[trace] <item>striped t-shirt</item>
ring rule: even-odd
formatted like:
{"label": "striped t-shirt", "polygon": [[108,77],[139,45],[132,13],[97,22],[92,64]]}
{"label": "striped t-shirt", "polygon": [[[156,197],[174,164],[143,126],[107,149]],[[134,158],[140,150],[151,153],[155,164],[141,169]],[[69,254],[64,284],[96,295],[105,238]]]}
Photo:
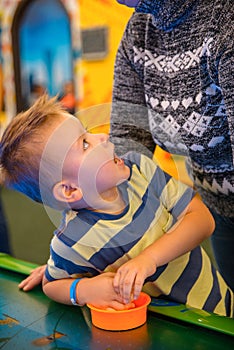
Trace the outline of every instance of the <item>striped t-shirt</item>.
{"label": "striped t-shirt", "polygon": [[[51,253],[46,272],[46,278],[50,281],[58,279],[74,277],[91,277],[104,272],[114,272],[125,262],[135,257],[148,246],[158,239],[169,230],[190,202],[194,195],[193,189],[173,178],[162,170],[158,165],[145,156],[132,152],[125,155],[125,163],[130,167],[131,173],[130,178],[118,187],[126,204],[124,211],[117,215],[95,212],[86,209],[65,212],[62,226],[56,231],[51,243]],[[165,296],[172,300],[205,310],[228,316],[232,313],[232,294],[222,278],[212,265],[207,255],[200,246],[170,262],[158,268],[155,274],[145,280],[144,290],[152,296]]]}

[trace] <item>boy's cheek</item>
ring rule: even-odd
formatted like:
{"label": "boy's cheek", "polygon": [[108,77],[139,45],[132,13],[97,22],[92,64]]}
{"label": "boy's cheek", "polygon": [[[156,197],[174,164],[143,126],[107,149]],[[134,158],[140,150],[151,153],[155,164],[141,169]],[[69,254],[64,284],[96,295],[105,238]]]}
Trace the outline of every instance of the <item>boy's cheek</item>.
{"label": "boy's cheek", "polygon": [[[90,152],[81,163],[77,174],[79,187],[81,187],[84,193],[88,193],[96,195],[99,191],[99,186],[105,180],[108,173],[113,172],[113,167],[114,163],[113,159],[113,155],[111,155],[107,152],[103,152],[103,150],[99,152],[95,151],[96,152]],[[113,161],[113,165],[111,167],[110,165]]]}
{"label": "boy's cheek", "polygon": [[93,178],[94,174],[97,174],[99,170],[109,162],[112,161],[114,162],[114,158],[113,149],[109,148],[106,148],[101,144],[95,147],[92,151],[88,153],[82,161],[79,167],[79,177],[83,178],[83,179],[91,175]]}

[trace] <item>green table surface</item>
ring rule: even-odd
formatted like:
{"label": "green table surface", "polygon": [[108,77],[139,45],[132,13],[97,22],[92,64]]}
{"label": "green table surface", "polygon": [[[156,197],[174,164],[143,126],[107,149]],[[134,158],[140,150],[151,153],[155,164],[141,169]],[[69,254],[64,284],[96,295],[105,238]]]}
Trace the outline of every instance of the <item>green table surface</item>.
{"label": "green table surface", "polygon": [[[226,334],[201,327],[170,317],[164,316],[159,313],[148,311],[147,323],[136,329],[120,332],[106,331],[99,329],[92,325],[89,309],[85,307],[65,306],[52,301],[45,296],[40,287],[26,293],[18,289],[18,283],[25,277],[22,271],[16,272],[15,267],[11,265],[11,269],[0,268],[0,349],[8,350],[55,349],[76,349],[113,350],[121,349],[125,350],[129,349],[134,350],[146,349],[159,350],[174,350],[178,349],[201,350],[218,349],[216,350],[234,349],[234,337]],[[26,268],[30,271],[30,264],[26,264]]]}

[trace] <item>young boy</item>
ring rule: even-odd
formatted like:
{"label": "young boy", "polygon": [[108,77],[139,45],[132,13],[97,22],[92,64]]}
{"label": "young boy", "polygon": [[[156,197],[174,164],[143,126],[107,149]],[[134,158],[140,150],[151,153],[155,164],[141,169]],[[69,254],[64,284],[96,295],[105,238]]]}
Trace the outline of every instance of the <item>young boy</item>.
{"label": "young boy", "polygon": [[21,192],[33,199],[60,210],[64,210],[64,218],[51,243],[51,253],[43,279],[43,290],[50,298],[61,303],[82,305],[89,303],[102,308],[111,307],[119,310],[131,307],[132,298],[137,298],[142,289],[153,296],[164,296],[170,299],[222,315],[232,316],[233,295],[218,272],[214,268],[199,243],[212,234],[214,227],[213,218],[206,207],[195,194],[191,188],[179,182],[161,170],[153,161],[137,153],[128,153],[123,160],[115,155],[114,147],[106,134],[89,134],[77,119],[62,109],[60,104],[44,95],[28,110],[15,117],[5,131],[1,141],[1,170],[5,185]]}

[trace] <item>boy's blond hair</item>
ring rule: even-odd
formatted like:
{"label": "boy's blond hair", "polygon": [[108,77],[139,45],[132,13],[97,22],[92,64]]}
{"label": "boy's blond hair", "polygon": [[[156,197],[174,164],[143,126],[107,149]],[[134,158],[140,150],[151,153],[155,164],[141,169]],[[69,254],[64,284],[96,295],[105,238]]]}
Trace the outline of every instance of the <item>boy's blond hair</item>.
{"label": "boy's blond hair", "polygon": [[45,140],[42,133],[47,129],[49,125],[53,123],[54,118],[64,114],[64,110],[55,97],[49,98],[47,94],[44,94],[27,110],[17,115],[9,124],[3,134],[0,146],[0,160],[1,182],[7,187],[23,193],[32,199],[38,202],[42,202],[39,179],[40,162],[45,144]]}

